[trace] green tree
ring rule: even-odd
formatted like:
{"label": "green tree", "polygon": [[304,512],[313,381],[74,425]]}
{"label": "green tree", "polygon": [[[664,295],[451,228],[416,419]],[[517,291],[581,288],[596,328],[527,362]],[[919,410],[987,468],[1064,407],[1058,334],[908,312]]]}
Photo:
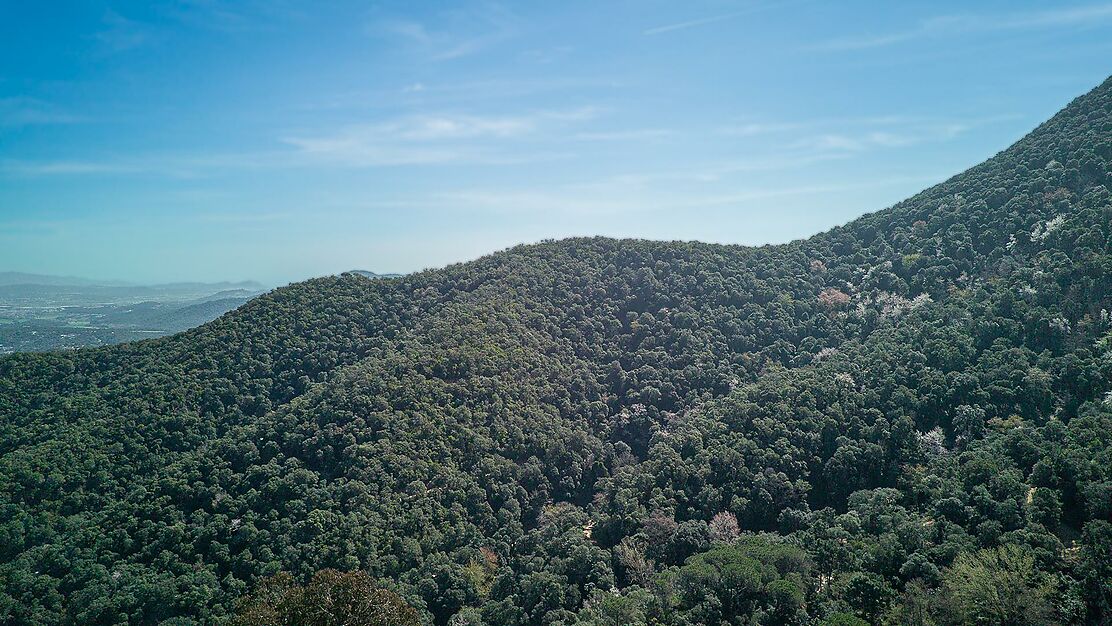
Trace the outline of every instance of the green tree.
{"label": "green tree", "polygon": [[959,555],[953,564],[944,574],[942,591],[946,618],[953,624],[980,624],[995,626],[1047,626],[1056,623],[1053,607],[1054,584],[1046,575],[1036,569],[1034,557],[1030,553],[1015,545],[1008,546]]}
{"label": "green tree", "polygon": [[307,584],[299,586],[289,574],[279,573],[262,581],[255,593],[243,600],[233,622],[237,626],[420,626],[421,622],[418,612],[395,593],[381,587],[364,571],[344,572],[327,569],[315,574]]}

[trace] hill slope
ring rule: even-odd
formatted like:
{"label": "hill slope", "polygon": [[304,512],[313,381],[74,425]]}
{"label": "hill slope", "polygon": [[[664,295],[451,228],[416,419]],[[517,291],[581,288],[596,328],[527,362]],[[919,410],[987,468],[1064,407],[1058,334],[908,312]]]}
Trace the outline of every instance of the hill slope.
{"label": "hill slope", "polygon": [[[303,579],[322,568],[367,569],[438,624],[721,623],[725,618],[798,624],[811,619],[902,619],[927,605],[938,621],[1098,622],[1109,615],[1112,536],[1112,416],[1103,395],[1111,388],[1112,81],[1104,82],[1005,152],[900,204],[804,241],[757,248],[688,243],[578,238],[513,248],[472,262],[377,282],[351,275],[308,281],[266,294],[212,323],[172,337],[68,354],[13,356],[0,361],[0,617],[14,623],[222,622],[262,576],[286,570]],[[978,600],[978,589],[1004,587],[1015,596],[999,606]]]}

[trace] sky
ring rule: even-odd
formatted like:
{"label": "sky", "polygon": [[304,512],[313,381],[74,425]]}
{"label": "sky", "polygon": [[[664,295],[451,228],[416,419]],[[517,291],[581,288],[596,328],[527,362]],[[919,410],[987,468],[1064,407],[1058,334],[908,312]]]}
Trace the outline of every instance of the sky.
{"label": "sky", "polygon": [[256,279],[272,285],[354,269],[402,273],[464,261],[516,244],[570,236],[597,235],[758,245],[802,238],[884,208],[997,153],[1112,73],[1112,3],[1030,2],[615,1],[403,2],[165,0],[36,2],[0,0],[0,269],[146,282]]}

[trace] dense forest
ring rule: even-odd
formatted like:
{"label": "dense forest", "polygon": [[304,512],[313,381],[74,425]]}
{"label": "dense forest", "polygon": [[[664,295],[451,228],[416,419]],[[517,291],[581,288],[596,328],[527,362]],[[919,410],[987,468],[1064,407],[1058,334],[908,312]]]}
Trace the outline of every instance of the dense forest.
{"label": "dense forest", "polygon": [[200,328],[166,338],[67,353],[13,355],[0,360],[0,622],[18,624],[396,624],[520,626],[754,624],[1107,624],[1112,616],[1112,78],[999,155],[908,200],[806,240],[760,247],[589,238],[515,247],[477,260],[383,282],[352,273],[279,288]]}

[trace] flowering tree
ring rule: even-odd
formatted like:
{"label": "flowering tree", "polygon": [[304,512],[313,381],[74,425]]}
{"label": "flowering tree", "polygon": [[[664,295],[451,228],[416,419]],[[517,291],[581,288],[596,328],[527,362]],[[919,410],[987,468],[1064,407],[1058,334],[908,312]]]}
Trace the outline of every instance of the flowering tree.
{"label": "flowering tree", "polygon": [[711,520],[708,526],[708,532],[712,541],[724,542],[728,542],[738,537],[740,531],[736,516],[732,513],[724,511],[716,514]]}

